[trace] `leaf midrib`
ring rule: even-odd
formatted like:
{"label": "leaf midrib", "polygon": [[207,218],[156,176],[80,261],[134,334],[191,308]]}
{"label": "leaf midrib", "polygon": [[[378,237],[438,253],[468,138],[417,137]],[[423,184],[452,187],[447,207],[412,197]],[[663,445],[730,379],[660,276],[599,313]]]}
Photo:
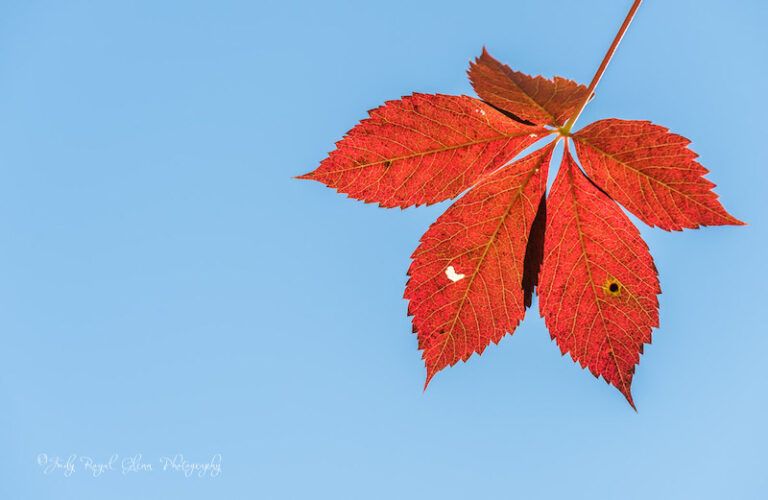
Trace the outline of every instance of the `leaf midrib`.
{"label": "leaf midrib", "polygon": [[676,189],[655,177],[651,176],[640,170],[635,168],[621,160],[612,154],[607,152],[584,137],[574,136],[574,139],[582,143],[586,146],[591,148],[604,156],[609,158],[618,164],[631,171],[652,181],[690,201],[721,218],[724,216],[715,210],[683,192]]}
{"label": "leaf midrib", "polygon": [[[458,145],[439,148],[407,155],[383,159],[378,161],[355,165],[355,166],[342,169],[324,171],[323,174],[334,174],[343,173],[382,164],[389,162],[393,163],[397,161],[405,160],[454,150],[481,144],[485,144],[497,141],[525,136],[536,132],[530,131],[527,131],[515,134],[503,134],[482,140],[463,143]],[[536,139],[540,138],[538,132]]]}
{"label": "leaf midrib", "polygon": [[[580,245],[590,283],[593,293],[594,301],[599,313],[610,351],[611,357],[622,385],[622,391],[625,395],[629,394],[627,386],[617,360],[609,334],[606,322],[597,292],[595,282],[592,273],[590,261],[584,240],[584,236],[582,231],[578,205],[576,195],[576,189],[574,179],[573,165],[568,165],[568,174],[569,188],[571,192],[572,205],[576,222]],[[591,333],[591,329],[585,342],[585,356]],[[578,314],[577,310],[574,314]]]}

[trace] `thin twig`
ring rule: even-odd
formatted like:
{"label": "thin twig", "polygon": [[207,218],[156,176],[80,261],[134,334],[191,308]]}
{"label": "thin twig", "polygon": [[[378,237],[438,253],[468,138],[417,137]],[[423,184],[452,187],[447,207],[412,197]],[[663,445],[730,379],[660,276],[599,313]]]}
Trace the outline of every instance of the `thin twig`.
{"label": "thin twig", "polygon": [[634,1],[628,13],[603,59],[593,78],[583,101],[579,107],[577,112],[568,120],[561,130],[562,135],[569,135],[574,124],[581,114],[592,96],[597,85],[606,69],[616,50],[642,2],[642,0],[634,0]]}

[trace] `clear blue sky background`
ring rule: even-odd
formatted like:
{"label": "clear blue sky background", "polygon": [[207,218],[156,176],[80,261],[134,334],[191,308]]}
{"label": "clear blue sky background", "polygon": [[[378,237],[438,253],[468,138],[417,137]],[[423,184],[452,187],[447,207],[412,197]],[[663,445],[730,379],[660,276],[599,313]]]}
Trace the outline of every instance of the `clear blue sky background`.
{"label": "clear blue sky background", "polygon": [[[768,400],[766,305],[766,89],[768,50],[764,29],[768,8],[764,1],[650,1],[643,6],[580,123],[606,117],[652,120],[690,137],[728,209],[750,226],[670,233],[642,228],[662,276],[661,324],[638,369],[633,389],[640,413],[632,411],[619,393],[561,356],[534,308],[517,332],[479,357],[439,374],[423,394],[424,371],[402,297],[409,257],[420,236],[448,204],[406,211],[377,209],[291,177],[312,169],[366,110],[410,92],[472,93],[464,70],[483,45],[513,67],[533,74],[561,75],[588,82],[627,9],[630,0],[426,2],[146,1],[3,1],[0,8],[0,496],[4,499],[140,499],[645,498],[765,498]],[[43,475],[35,460],[39,453],[89,455],[97,459],[141,453],[148,464],[175,452],[199,462],[221,452],[224,472],[217,479],[184,478],[177,474]]]}

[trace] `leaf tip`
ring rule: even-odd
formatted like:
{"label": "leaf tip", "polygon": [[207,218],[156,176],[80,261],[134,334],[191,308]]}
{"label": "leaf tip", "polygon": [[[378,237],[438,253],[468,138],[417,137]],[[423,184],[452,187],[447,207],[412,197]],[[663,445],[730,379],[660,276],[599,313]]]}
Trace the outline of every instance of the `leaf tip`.
{"label": "leaf tip", "polygon": [[487,64],[488,60],[494,60],[492,56],[489,53],[485,45],[483,45],[480,55],[470,60],[470,65],[467,71],[471,81],[475,77],[473,76],[475,68],[476,67],[482,64]]}
{"label": "leaf tip", "polygon": [[636,413],[638,413],[637,407],[636,406],[631,397],[631,396],[627,398],[627,400],[632,408],[635,412]]}
{"label": "leaf tip", "polygon": [[633,410],[634,410],[636,414],[638,411],[633,399],[631,392],[631,390],[628,386],[625,390],[619,389],[621,393],[622,393]]}
{"label": "leaf tip", "polygon": [[745,222],[732,216],[731,215],[732,222],[731,220],[731,225],[738,226],[746,226],[749,224]]}
{"label": "leaf tip", "polygon": [[431,381],[435,374],[435,373],[428,369],[428,371],[423,388],[423,393],[425,393]]}
{"label": "leaf tip", "polygon": [[314,171],[300,175],[292,177],[294,178],[292,179],[301,180],[315,180],[314,175]]}

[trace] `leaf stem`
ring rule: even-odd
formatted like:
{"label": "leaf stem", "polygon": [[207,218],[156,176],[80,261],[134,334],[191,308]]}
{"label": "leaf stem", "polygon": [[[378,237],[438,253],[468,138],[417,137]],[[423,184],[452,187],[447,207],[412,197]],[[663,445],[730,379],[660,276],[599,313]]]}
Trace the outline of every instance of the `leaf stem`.
{"label": "leaf stem", "polygon": [[584,99],[577,111],[566,123],[561,129],[561,134],[567,136],[569,135],[574,124],[581,114],[593,95],[594,91],[613,56],[626,31],[629,27],[642,1],[643,0],[634,0],[632,5],[616,35],[612,43],[607,51],[590,84]]}

